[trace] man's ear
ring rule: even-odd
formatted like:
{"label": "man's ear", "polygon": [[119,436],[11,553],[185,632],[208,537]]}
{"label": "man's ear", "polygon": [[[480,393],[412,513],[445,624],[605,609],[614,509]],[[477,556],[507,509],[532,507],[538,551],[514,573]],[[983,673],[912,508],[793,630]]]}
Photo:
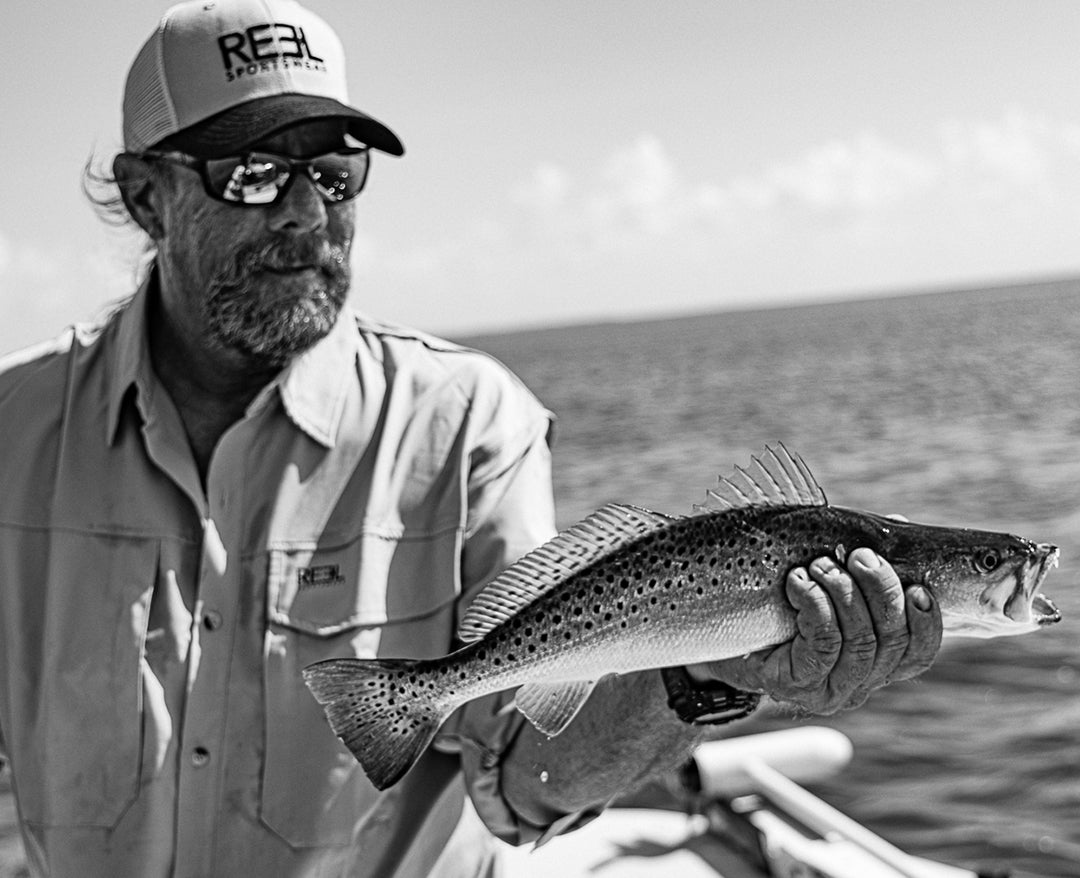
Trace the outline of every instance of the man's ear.
{"label": "man's ear", "polygon": [[113,161],[113,173],[118,185],[122,199],[130,215],[141,228],[155,241],[159,241],[164,235],[164,226],[158,207],[159,201],[154,195],[157,178],[146,159],[126,153],[119,153]]}

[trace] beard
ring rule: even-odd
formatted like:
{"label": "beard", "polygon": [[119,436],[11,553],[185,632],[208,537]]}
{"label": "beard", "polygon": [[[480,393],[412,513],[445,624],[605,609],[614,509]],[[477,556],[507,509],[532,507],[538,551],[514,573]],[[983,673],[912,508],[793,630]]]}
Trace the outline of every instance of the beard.
{"label": "beard", "polygon": [[[280,367],[327,335],[335,324],[349,292],[349,271],[346,265],[347,245],[332,244],[323,236],[296,237],[276,236],[263,243],[243,245],[210,279],[208,291],[202,305],[203,317],[219,344],[242,353],[251,361],[262,366]],[[289,268],[309,265],[314,271],[289,275]],[[266,273],[282,272],[267,282]]]}

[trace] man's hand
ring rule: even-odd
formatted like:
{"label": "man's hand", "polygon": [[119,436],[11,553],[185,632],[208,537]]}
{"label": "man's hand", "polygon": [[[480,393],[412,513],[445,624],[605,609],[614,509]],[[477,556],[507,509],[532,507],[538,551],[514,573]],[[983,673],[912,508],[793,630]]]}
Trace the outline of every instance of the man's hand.
{"label": "man's hand", "polygon": [[785,591],[797,614],[797,635],[786,643],[739,658],[691,666],[690,675],[703,679],[713,676],[743,690],[760,691],[814,714],[829,714],[861,705],[872,691],[893,681],[917,676],[930,666],[940,646],[942,631],[940,612],[930,593],[921,586],[911,586],[905,591],[892,567],[872,551],[861,547],[849,554],[846,571],[830,558],[818,558],[806,568],[797,568],[788,575]]}

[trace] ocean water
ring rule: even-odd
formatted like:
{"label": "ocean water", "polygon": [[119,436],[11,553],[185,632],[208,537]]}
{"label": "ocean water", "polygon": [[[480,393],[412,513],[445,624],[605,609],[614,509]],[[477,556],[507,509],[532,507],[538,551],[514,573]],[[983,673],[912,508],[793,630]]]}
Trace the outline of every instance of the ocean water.
{"label": "ocean water", "polygon": [[856,711],[825,719],[801,720],[775,712],[742,724],[739,733],[814,722],[840,729],[854,741],[855,756],[849,770],[813,791],[907,851],[974,869],[1011,869],[1014,875],[1080,876],[1080,450],[1080,282],[1055,283],[649,322],[579,327],[469,339],[510,365],[558,416],[554,456],[560,524],[567,526],[607,501],[625,501],[671,513],[688,513],[716,477],[778,439],[803,456],[834,504],[905,515],[914,521],[1005,530],[1061,546],[1062,561],[1043,586],[1065,616],[1060,625],[1024,637],[948,642],[932,669],[916,681],[894,683]]}
{"label": "ocean water", "polygon": [[[629,502],[670,513],[688,513],[714,479],[768,444],[781,440],[804,457],[833,503],[936,523],[1008,530],[1062,547],[1062,563],[1044,585],[1065,616],[1058,626],[1021,638],[951,641],[925,676],[878,691],[862,709],[832,718],[801,720],[771,711],[740,725],[739,733],[812,722],[834,726],[853,739],[856,754],[849,770],[813,791],[909,852],[981,870],[1012,868],[1014,875],[1080,876],[1080,461],[1080,281],[1048,284],[648,322],[564,328],[467,339],[510,365],[558,417],[554,453],[559,522],[567,526],[609,500]],[[19,874],[11,798],[0,794],[0,877]]]}

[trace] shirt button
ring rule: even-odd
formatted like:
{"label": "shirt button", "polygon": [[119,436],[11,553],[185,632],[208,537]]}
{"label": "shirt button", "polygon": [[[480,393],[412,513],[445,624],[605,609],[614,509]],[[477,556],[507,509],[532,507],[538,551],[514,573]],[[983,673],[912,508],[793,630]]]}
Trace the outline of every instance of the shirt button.
{"label": "shirt button", "polygon": [[213,631],[219,628],[223,622],[220,613],[211,610],[205,613],[203,619],[204,625],[208,631]]}
{"label": "shirt button", "polygon": [[192,752],[191,758],[192,764],[195,768],[201,768],[206,766],[210,760],[210,752],[205,748],[200,746],[195,748]]}

